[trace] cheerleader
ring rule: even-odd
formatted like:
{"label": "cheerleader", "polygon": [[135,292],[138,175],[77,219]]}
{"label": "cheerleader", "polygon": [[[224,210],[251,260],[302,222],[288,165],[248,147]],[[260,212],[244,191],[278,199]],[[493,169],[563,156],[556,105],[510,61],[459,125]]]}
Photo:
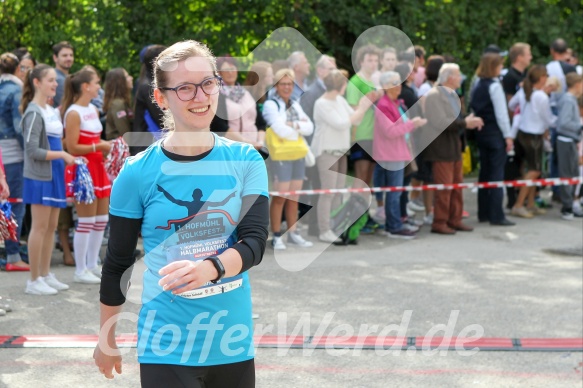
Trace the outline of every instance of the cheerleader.
{"label": "cheerleader", "polygon": [[57,83],[55,70],[47,65],[41,64],[26,73],[20,109],[23,114],[22,124],[24,141],[24,162],[23,203],[31,205],[32,226],[30,231],[28,247],[31,279],[27,283],[25,293],[37,295],[53,295],[60,291],[66,290],[70,287],[56,279],[55,275],[49,272],[56,228],[60,209],[66,206],[64,174],[65,163],[73,165],[75,158],[62,149],[63,126],[58,112],[46,102],[56,94]]}
{"label": "cheerleader", "polygon": [[[75,156],[84,156],[88,162],[87,166],[92,179],[95,192],[96,200],[89,204],[81,203],[75,204],[78,216],[78,221],[73,242],[76,268],[74,282],[94,284],[100,283],[101,269],[98,265],[100,248],[108,218],[109,197],[111,189],[111,185],[104,166],[104,154],[110,153],[111,143],[101,139],[102,125],[99,119],[98,109],[89,102],[98,96],[100,87],[98,74],[85,68],[78,72],[67,77],[65,84],[64,98],[61,107],[66,132],[65,143],[68,151]],[[72,181],[74,175],[72,169],[66,172],[66,184]]]}

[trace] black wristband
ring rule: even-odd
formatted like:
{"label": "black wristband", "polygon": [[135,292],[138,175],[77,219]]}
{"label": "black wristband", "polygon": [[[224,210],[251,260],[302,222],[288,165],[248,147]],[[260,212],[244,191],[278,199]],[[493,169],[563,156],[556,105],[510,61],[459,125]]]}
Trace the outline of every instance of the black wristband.
{"label": "black wristband", "polygon": [[222,279],[225,275],[225,269],[222,263],[218,257],[216,256],[211,256],[206,258],[205,257],[204,261],[208,260],[212,262],[214,266],[218,273],[218,277],[215,279],[210,281],[215,284]]}

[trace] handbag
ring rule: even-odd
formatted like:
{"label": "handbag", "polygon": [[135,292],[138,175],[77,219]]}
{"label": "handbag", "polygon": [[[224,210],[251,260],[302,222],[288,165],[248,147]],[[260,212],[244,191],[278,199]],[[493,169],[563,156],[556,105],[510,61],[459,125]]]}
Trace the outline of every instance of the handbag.
{"label": "handbag", "polygon": [[[267,148],[268,148],[271,159],[275,161],[293,161],[305,158],[308,153],[309,149],[304,139],[300,134],[296,140],[283,139],[276,134],[271,127],[267,127],[265,139]],[[315,157],[314,162],[315,164]]]}

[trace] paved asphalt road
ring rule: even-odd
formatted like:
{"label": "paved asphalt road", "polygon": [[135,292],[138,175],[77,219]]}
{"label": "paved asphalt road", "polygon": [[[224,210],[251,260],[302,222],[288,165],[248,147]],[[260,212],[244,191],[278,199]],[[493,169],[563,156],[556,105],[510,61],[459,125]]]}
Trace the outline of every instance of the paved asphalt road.
{"label": "paved asphalt road", "polygon": [[[269,334],[293,334],[312,336],[322,329],[324,335],[341,336],[352,331],[376,336],[389,325],[403,325],[406,337],[425,336],[448,324],[453,336],[468,328],[480,328],[486,338],[583,338],[583,221],[562,221],[556,208],[533,220],[516,219],[517,227],[505,228],[478,224],[474,216],[467,221],[477,229],[472,233],[460,233],[454,237],[429,234],[428,226],[422,229],[416,241],[396,241],[380,235],[362,236],[358,246],[338,247],[319,244],[308,250],[291,249],[275,257],[269,249],[262,264],[251,271],[256,329]],[[453,350],[432,355],[420,350],[383,354],[377,350],[349,350],[319,349],[287,349],[259,348],[256,357],[258,387],[577,387],[583,384],[583,354],[579,352],[480,351],[472,355],[465,355]],[[0,335],[63,334],[96,334],[98,327],[98,287],[71,283],[71,289],[51,298],[24,295],[25,273],[4,273],[0,275],[0,295],[13,299],[14,312],[0,318]],[[123,374],[110,381],[101,377],[93,367],[90,348],[0,349],[0,387],[139,387],[139,375],[134,348],[126,355]],[[55,252],[53,270],[62,281],[72,281],[73,269],[61,266],[61,252]],[[321,255],[305,269],[294,273],[280,267],[305,263],[322,251]],[[466,191],[466,210],[476,215],[475,195]],[[135,333],[134,325],[127,321],[120,324],[118,333]],[[137,312],[139,304],[126,303],[126,311]],[[140,289],[137,285],[133,290],[133,299]]]}

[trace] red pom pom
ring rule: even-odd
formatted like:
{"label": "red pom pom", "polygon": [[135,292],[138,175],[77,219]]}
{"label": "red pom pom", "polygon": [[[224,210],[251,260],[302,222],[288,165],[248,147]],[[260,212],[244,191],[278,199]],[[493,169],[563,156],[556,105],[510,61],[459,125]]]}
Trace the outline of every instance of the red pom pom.
{"label": "red pom pom", "polygon": [[113,182],[118,175],[121,169],[126,158],[130,156],[129,147],[122,137],[119,137],[112,141],[112,145],[111,150],[106,159],[105,164],[106,171],[111,182]]}

